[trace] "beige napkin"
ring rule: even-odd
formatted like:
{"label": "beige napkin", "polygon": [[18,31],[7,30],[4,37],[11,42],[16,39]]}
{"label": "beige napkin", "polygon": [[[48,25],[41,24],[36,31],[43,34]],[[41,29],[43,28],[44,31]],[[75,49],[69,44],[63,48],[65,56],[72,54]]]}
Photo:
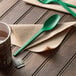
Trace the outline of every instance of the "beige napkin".
{"label": "beige napkin", "polygon": [[[39,2],[36,0],[22,0],[25,1],[27,3],[31,4],[42,7],[55,10],[68,13],[69,12],[65,10],[61,5],[53,4],[43,4]],[[76,5],[76,0],[61,0],[67,3],[69,3],[75,5]],[[74,8],[71,9],[75,12],[76,12],[76,9]]]}
{"label": "beige napkin", "polygon": [[[41,52],[51,49],[53,49],[59,46],[67,34],[69,30],[68,28],[76,24],[76,22],[68,22],[66,23],[58,24],[58,25],[54,30],[47,32],[45,32],[41,35],[30,45],[31,46],[26,47],[32,51],[37,52]],[[34,34],[38,32],[39,29],[40,31],[40,27],[41,28],[43,24],[16,24],[12,26],[11,24],[12,31],[11,40],[12,44],[16,45],[21,47],[21,46],[29,40]]]}

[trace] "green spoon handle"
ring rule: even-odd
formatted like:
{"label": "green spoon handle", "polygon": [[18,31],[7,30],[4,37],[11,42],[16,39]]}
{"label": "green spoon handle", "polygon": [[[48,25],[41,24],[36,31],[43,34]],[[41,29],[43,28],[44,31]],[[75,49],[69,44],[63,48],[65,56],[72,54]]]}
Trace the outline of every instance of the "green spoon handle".
{"label": "green spoon handle", "polygon": [[60,0],[57,0],[57,4],[58,3],[64,7],[67,11],[75,17],[76,17],[76,13],[71,10],[66,4],[63,4],[65,3]]}
{"label": "green spoon handle", "polygon": [[62,2],[64,3],[68,6],[74,8],[76,8],[76,6],[68,3]]}
{"label": "green spoon handle", "polygon": [[39,32],[34,35],[29,41],[26,42],[28,43],[26,43],[17,51],[12,55],[15,56],[17,55],[23,50],[33,41],[42,33],[45,31],[42,29],[40,30],[39,31]]}

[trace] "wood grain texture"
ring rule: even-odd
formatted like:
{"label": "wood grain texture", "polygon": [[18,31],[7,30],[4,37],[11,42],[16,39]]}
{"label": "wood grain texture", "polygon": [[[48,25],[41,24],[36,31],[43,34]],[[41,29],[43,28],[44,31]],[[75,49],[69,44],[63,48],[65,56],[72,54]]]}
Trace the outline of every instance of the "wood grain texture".
{"label": "wood grain texture", "polygon": [[[72,28],[72,29],[69,33],[68,35],[63,42],[60,47],[54,50],[53,51],[55,52],[51,52],[47,51],[49,52],[39,53],[35,53],[28,51],[30,50],[25,50],[22,52],[21,53],[18,57],[12,57],[15,59],[21,58],[24,62],[25,63],[25,67],[24,67],[20,69],[16,69],[14,65],[11,65],[11,66],[8,70],[7,72],[1,72],[0,70],[0,75],[2,76],[6,76],[6,73],[8,73],[7,76],[8,76],[9,73],[9,76],[54,76],[61,75],[65,76],[69,75],[72,76],[69,71],[71,69],[74,69],[74,71],[76,67],[75,66],[75,61],[76,63],[75,59],[73,63],[71,62],[73,64],[68,64],[71,59],[76,52],[75,48],[76,42],[75,40],[76,36],[76,28]],[[49,10],[38,7],[30,5],[27,4],[20,0],[19,2],[18,2],[1,17],[1,21],[12,24],[22,24],[26,23],[28,24],[30,23],[35,24],[44,23],[46,19],[50,16],[54,14],[58,14],[61,15],[62,18],[60,22],[73,21],[75,21],[76,19],[76,18],[74,18],[70,15],[69,15],[55,11],[51,10]],[[20,48],[16,46],[12,46],[12,52],[14,52]],[[65,68],[67,64],[71,66],[73,68],[70,68],[68,65],[67,68]],[[73,73],[72,70],[71,71],[71,73]],[[75,74],[75,71],[74,72]]]}
{"label": "wood grain texture", "polygon": [[76,76],[76,66],[75,68],[76,64],[76,52],[73,57],[70,61],[70,63],[67,67],[67,69],[60,74],[58,75],[67,76]]}
{"label": "wood grain texture", "polygon": [[0,17],[9,9],[18,1],[20,0],[0,0]]}
{"label": "wood grain texture", "polygon": [[[52,76],[56,76],[60,72],[60,70],[62,70],[62,67],[64,67],[67,63],[69,60],[74,54],[76,52],[76,50],[75,51],[76,47],[75,46],[76,45],[76,41],[71,41],[74,40],[76,38],[76,28],[73,28],[73,31],[72,32],[73,34],[68,39],[67,38],[64,40],[64,43],[62,43],[61,47],[59,47],[58,51],[55,56],[52,59],[50,57],[45,65],[42,69],[40,69],[40,72],[38,71],[38,73],[37,72],[34,75],[36,75],[36,76],[46,76],[48,74],[48,76],[52,75]],[[65,41],[67,39],[67,41]],[[69,35],[68,35],[69,36]],[[36,74],[37,74],[37,75]]]}
{"label": "wood grain texture", "polygon": [[32,7],[26,4],[22,1],[20,0],[17,4],[16,2],[16,6],[15,4],[10,11],[11,12],[7,11],[9,12],[4,16],[2,17],[1,21],[7,23],[12,24],[16,22],[19,18],[31,8]]}
{"label": "wood grain texture", "polygon": [[43,16],[41,15],[44,15],[47,11],[47,10],[39,8],[40,7],[33,7],[33,9],[29,12],[30,13],[25,16],[24,17],[19,23],[24,23],[22,24],[26,23],[25,24],[31,23],[30,24],[36,23],[38,20],[39,19]]}

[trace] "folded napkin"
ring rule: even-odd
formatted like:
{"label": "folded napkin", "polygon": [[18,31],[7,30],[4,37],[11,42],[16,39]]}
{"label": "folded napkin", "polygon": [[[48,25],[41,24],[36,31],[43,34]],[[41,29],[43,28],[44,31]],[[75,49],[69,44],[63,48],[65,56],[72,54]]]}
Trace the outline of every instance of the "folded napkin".
{"label": "folded napkin", "polygon": [[[25,1],[27,3],[31,4],[42,7],[55,10],[63,12],[70,13],[64,9],[61,5],[55,4],[43,4],[39,2],[37,1],[39,0],[22,0]],[[73,5],[76,5],[76,0],[61,0],[67,3],[69,3]],[[75,12],[76,12],[76,9],[74,8],[70,8]]]}
{"label": "folded napkin", "polygon": [[[58,25],[54,30],[47,32],[45,32],[38,37],[32,44],[27,47],[29,49],[34,52],[41,52],[46,51],[52,49],[54,49],[59,46],[69,31],[70,30],[69,26],[70,27],[76,24],[76,22],[68,22],[59,24]],[[12,30],[11,39],[12,44],[16,45],[21,47],[21,46],[29,40],[34,34],[38,32],[43,25],[44,24],[13,24],[15,25],[10,25]]]}

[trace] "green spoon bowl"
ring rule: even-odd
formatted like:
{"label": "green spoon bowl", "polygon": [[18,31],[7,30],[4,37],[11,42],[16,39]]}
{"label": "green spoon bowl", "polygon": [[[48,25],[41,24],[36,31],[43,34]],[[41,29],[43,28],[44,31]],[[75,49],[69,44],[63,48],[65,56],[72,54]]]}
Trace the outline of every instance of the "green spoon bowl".
{"label": "green spoon bowl", "polygon": [[43,27],[42,28],[43,31],[48,31],[54,29],[59,21],[61,17],[59,17],[61,16],[56,14],[48,18],[45,22]]}

